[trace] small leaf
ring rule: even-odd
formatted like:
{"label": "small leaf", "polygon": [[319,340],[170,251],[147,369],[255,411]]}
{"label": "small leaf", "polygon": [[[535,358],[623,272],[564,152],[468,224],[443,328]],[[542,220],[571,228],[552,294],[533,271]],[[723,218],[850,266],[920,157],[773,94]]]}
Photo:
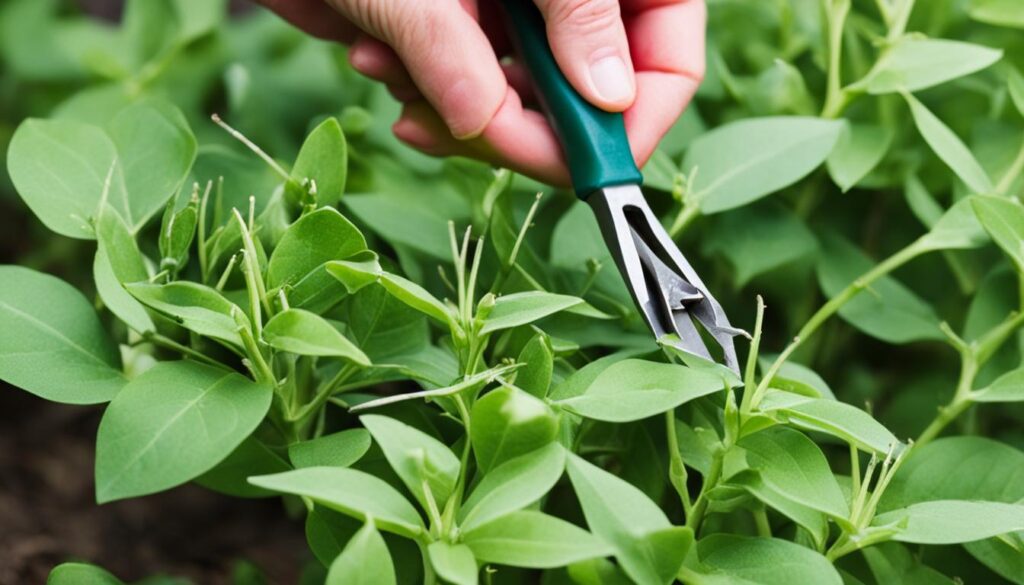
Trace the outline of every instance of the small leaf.
{"label": "small leaf", "polygon": [[877,95],[905,91],[914,92],[947,82],[987,68],[1002,57],[1002,51],[970,43],[940,39],[924,39],[912,37],[904,37],[886,51],[862,82],[869,93]]}
{"label": "small leaf", "polygon": [[682,366],[629,359],[613,364],[598,375],[584,394],[557,401],[554,404],[587,418],[612,422],[624,422],[638,420],[668,411],[686,402],[725,389],[725,384],[722,379],[708,372]]}
{"label": "small leaf", "polygon": [[853,444],[866,451],[885,456],[895,447],[899,448],[900,442],[892,433],[863,410],[835,400],[816,399],[780,391],[774,391],[767,393],[759,407],[764,412],[781,414],[786,422],[798,427],[831,435]]}
{"label": "small leaf", "polygon": [[431,564],[439,577],[453,585],[476,585],[478,581],[478,570],[475,557],[469,547],[464,544],[451,544],[441,541],[437,541],[430,544],[427,549],[428,554]]}
{"label": "small leaf", "polygon": [[789,585],[808,583],[819,585],[842,585],[843,581],[838,572],[824,556],[798,544],[774,538],[753,538],[722,534],[716,534],[701,539],[696,549],[702,565],[701,574],[707,578],[700,581],[714,584],[771,585]]}
{"label": "small leaf", "polygon": [[968,10],[969,15],[975,20],[986,23],[1001,26],[1024,29],[1024,7],[1016,0],[971,0]]}
{"label": "small leaf", "polygon": [[974,211],[973,204],[974,197],[968,197],[956,203],[938,219],[929,232],[918,240],[918,245],[927,250],[970,249],[981,247],[989,242],[989,238],[979,221]]}
{"label": "small leaf", "polygon": [[765,117],[737,121],[724,125],[697,138],[687,151],[683,166],[685,174],[690,177],[697,168],[696,180],[691,187],[703,213],[711,214],[742,206],[799,181],[824,162],[836,144],[843,126],[842,122],[805,117]]}
{"label": "small leaf", "polygon": [[546,446],[510,460],[498,466],[485,475],[461,508],[459,519],[460,528],[464,531],[525,507],[540,499],[552,489],[562,475],[565,465],[565,450],[559,443],[552,443]]}
{"label": "small leaf", "polygon": [[383,538],[374,525],[371,519],[351,538],[340,555],[331,564],[325,585],[394,585],[396,581],[393,561]]}
{"label": "small leaf", "polygon": [[549,406],[535,397],[515,387],[503,386],[488,393],[476,401],[471,412],[470,434],[474,453],[480,471],[486,474],[493,468],[509,460],[531,452],[554,441],[557,435],[558,423],[556,416]]}
{"label": "small leaf", "polygon": [[298,309],[290,309],[277,314],[267,322],[263,330],[263,337],[267,344],[279,350],[305,356],[319,356],[344,358],[360,365],[366,366],[370,364],[368,357],[328,322],[314,313]]}
{"label": "small leaf", "polygon": [[327,263],[327,270],[353,293],[374,282],[378,282],[393,296],[407,305],[447,326],[452,326],[454,322],[451,312],[447,306],[419,285],[402,277],[383,271],[375,260],[362,262],[336,261]]}
{"label": "small leaf", "polygon": [[247,318],[241,309],[214,289],[196,283],[185,281],[179,281],[162,285],[143,283],[127,284],[126,288],[136,299],[153,309],[173,318],[184,327],[198,334],[220,340],[241,347],[242,342],[235,316],[248,322]]}
{"label": "small leaf", "polygon": [[[785,361],[770,382],[770,386],[777,389],[814,398],[820,398],[835,399],[834,393],[825,380],[819,375],[808,367],[792,361]],[[777,357],[773,355],[767,355],[762,353],[759,362],[762,372],[766,372]]]}
{"label": "small leaf", "polygon": [[291,444],[288,448],[288,456],[293,465],[297,468],[317,467],[324,466],[349,467],[364,456],[371,446],[371,436],[366,430],[357,428],[338,432],[310,440]]}
{"label": "small leaf", "polygon": [[554,356],[549,336],[539,332],[526,345],[517,357],[517,362],[524,365],[516,372],[515,385],[538,398],[545,398],[552,380]]}
{"label": "small leaf", "polygon": [[972,393],[971,399],[977,402],[996,402],[1000,403],[1015,402],[1024,402],[1024,368],[1019,368],[1005,374],[986,387]]}
{"label": "small leaf", "polygon": [[856,185],[880,163],[888,152],[896,133],[890,128],[868,124],[849,124],[841,135],[835,148],[829,156],[827,162],[828,173],[844,193]]}
{"label": "small leaf", "polygon": [[167,205],[161,224],[158,246],[161,257],[161,267],[172,271],[175,275],[187,264],[189,251],[196,233],[198,218],[198,203],[194,198],[183,208],[176,211],[174,198]]}
{"label": "small leaf", "polygon": [[540,569],[562,567],[582,560],[610,555],[614,552],[609,545],[582,529],[563,520],[535,511],[519,511],[501,517],[467,531],[463,536],[465,544],[472,550],[474,556],[481,561],[511,566]]}
{"label": "small leaf", "polygon": [[913,504],[905,508],[879,515],[872,521],[873,526],[897,525],[900,529],[892,538],[897,541],[924,544],[952,544],[976,541],[1024,529],[1024,505],[997,502],[951,500],[939,500]]}
{"label": "small leaf", "polygon": [[347,144],[340,125],[336,118],[330,117],[325,120],[310,133],[303,144],[291,172],[291,176],[295,184],[302,185],[308,181],[315,183],[316,203],[323,206],[335,206],[344,192],[348,167]]}
{"label": "small leaf", "polygon": [[105,205],[101,207],[96,227],[98,247],[94,263],[94,275],[100,295],[107,307],[120,319],[140,334],[155,330],[155,325],[143,306],[124,289],[123,284],[144,281],[150,277],[143,257],[129,228],[111,207]]}
{"label": "small leaf", "polygon": [[417,538],[424,530],[421,519],[417,511],[394,487],[373,475],[352,469],[335,467],[312,467],[278,474],[250,477],[250,483],[273,491],[307,497],[327,507],[364,521],[371,516],[380,528],[410,538]]}
{"label": "small leaf", "polygon": [[878,583],[898,583],[902,585],[955,585],[954,581],[935,570],[923,564],[919,556],[913,554],[904,546],[898,543],[889,542],[874,546],[863,548],[863,555]]}
{"label": "small leaf", "polygon": [[1024,272],[1024,210],[1019,203],[1006,199],[991,197],[977,197],[972,200],[972,205],[977,216],[982,225],[996,243],[1010,258],[1020,272]]}
{"label": "small leaf", "polygon": [[990,194],[994,189],[991,179],[968,148],[953,131],[949,128],[925,106],[909,93],[903,93],[904,97],[909,105],[916,125],[922,136],[932,149],[954,172],[974,194]]}
{"label": "small leaf", "polygon": [[117,346],[108,336],[89,301],[75,288],[55,277],[18,266],[0,266],[0,331],[0,379],[48,400],[72,404],[94,404],[111,400],[125,384]]}
{"label": "small leaf", "polygon": [[83,563],[76,563],[68,562],[57,566],[50,572],[45,585],[124,585],[124,583],[112,574],[99,567]]}
{"label": "small leaf", "polygon": [[300,218],[287,229],[271,255],[267,268],[267,286],[272,289],[287,285],[295,285],[314,273],[323,273],[325,263],[334,260],[344,260],[366,250],[366,242],[359,230],[348,220],[333,208],[321,208]]}
{"label": "small leaf", "polygon": [[96,498],[99,503],[158,492],[179,485],[204,473],[228,456],[262,421],[270,406],[272,390],[269,386],[257,384],[239,374],[189,361],[160,363],[128,383],[111,403],[101,420],[97,436],[96,475]]}
{"label": "small leaf", "polygon": [[559,312],[574,309],[581,309],[587,305],[583,300],[577,297],[550,293],[539,291],[531,291],[499,296],[493,309],[484,322],[481,334],[486,334],[535,322]]}
{"label": "small leaf", "polygon": [[911,210],[920,222],[929,229],[935,225],[944,213],[942,206],[937,203],[934,197],[916,175],[910,174],[907,178],[904,187],[905,197]]}
{"label": "small leaf", "polygon": [[[459,460],[445,444],[415,428],[387,416],[365,415],[359,419],[383,451],[390,465],[425,509],[430,507],[430,497],[439,508],[443,508],[455,487],[461,465]],[[425,489],[424,483],[429,487],[429,496]]]}

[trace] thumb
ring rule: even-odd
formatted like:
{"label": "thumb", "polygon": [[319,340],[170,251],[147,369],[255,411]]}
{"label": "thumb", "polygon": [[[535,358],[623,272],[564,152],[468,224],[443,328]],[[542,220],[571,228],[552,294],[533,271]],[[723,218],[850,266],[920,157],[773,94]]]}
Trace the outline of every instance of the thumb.
{"label": "thumb", "polygon": [[618,0],[534,0],[545,17],[548,37],[555,59],[573,87],[592,104],[609,111],[623,111],[632,105],[636,94],[636,83],[626,35]]}
{"label": "thumb", "polygon": [[455,137],[460,139],[475,138],[484,130],[504,101],[507,93],[507,82],[491,44],[473,16],[456,0],[329,0],[332,5],[361,28],[392,47],[401,60],[420,92],[442,117]]}

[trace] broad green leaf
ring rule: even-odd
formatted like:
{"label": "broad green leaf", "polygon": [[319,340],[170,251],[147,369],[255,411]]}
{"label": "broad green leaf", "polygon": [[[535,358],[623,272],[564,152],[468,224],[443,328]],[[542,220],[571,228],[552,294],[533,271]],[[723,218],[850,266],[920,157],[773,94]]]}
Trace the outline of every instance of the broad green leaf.
{"label": "broad green leaf", "polygon": [[[391,466],[420,503],[424,509],[428,509],[431,497],[438,508],[443,508],[455,487],[461,465],[459,460],[445,444],[415,428],[392,418],[376,415],[363,415],[360,420],[380,447]],[[424,483],[429,487],[429,493],[425,490]]]}
{"label": "broad green leaf", "polygon": [[123,203],[115,197],[116,190],[109,195],[108,201],[120,213],[135,234],[157,213],[163,209],[169,198],[176,194],[187,177],[197,156],[197,142],[183,114],[172,104],[156,100],[147,100],[129,106],[117,114],[108,125],[107,130],[117,150],[117,165],[122,170],[126,199]]}
{"label": "broad green leaf", "polygon": [[913,504],[905,508],[878,515],[872,522],[873,526],[896,525],[901,529],[892,539],[903,542],[925,544],[951,544],[972,542],[1012,532],[1024,530],[1024,505],[998,502],[954,500],[937,500]]}
{"label": "broad green leaf", "polygon": [[798,427],[835,436],[864,450],[885,456],[892,450],[901,448],[900,442],[892,433],[865,411],[839,401],[826,399],[817,399],[781,391],[772,391],[766,395],[760,405],[760,410],[778,416],[785,422]]}
{"label": "broad green leaf", "polygon": [[652,547],[648,536],[665,533],[673,528],[662,510],[636,487],[575,455],[570,455],[567,467],[571,481],[591,531],[614,548],[614,555],[627,574],[637,583],[644,585],[664,584],[674,576],[686,553],[685,547],[672,551],[665,551],[658,547]]}
{"label": "broad green leaf", "polygon": [[614,364],[635,355],[635,352],[621,352],[600,358],[589,363],[574,372],[553,388],[550,394],[551,399],[557,401],[564,400],[584,394],[602,372]]}
{"label": "broad green leaf", "polygon": [[539,332],[524,347],[517,358],[517,362],[524,365],[516,372],[515,385],[538,398],[545,398],[552,381],[554,356],[549,336]]}
{"label": "broad green leaf", "polygon": [[[840,317],[864,333],[893,344],[900,344],[923,340],[940,340],[945,338],[939,328],[939,319],[932,308],[916,294],[891,277],[886,276],[874,281],[869,290],[861,291],[839,310]],[[830,298],[837,296],[850,284],[873,267],[873,262],[851,243],[836,236],[823,237],[823,252],[818,264],[818,279],[824,293]]]}
{"label": "broad green leaf", "polygon": [[330,117],[325,120],[310,133],[303,144],[291,172],[292,179],[299,186],[308,181],[315,185],[315,200],[318,205],[333,206],[337,204],[344,192],[348,166],[347,144],[340,125],[336,118]]}
{"label": "broad green leaf", "polygon": [[535,568],[552,568],[565,566],[582,560],[611,555],[614,551],[607,543],[582,529],[563,520],[535,511],[519,511],[503,516],[465,532],[462,539],[479,561],[518,567]]}
{"label": "broad green leaf", "polygon": [[929,232],[919,239],[917,245],[927,250],[970,249],[981,247],[989,242],[989,238],[976,216],[972,203],[975,197],[968,197],[956,203],[938,219]]}
{"label": "broad green leaf", "polygon": [[972,400],[979,402],[1024,402],[1024,368],[1020,368],[1005,374],[983,389],[973,392],[971,396]]}
{"label": "broad green leaf", "polygon": [[954,581],[935,570],[923,564],[919,558],[911,554],[904,545],[892,542],[864,548],[863,553],[873,575],[878,583],[898,583],[902,585],[954,585]]}
{"label": "broad green leaf", "polygon": [[[444,262],[452,262],[452,256],[448,233],[448,221],[453,220],[460,224],[465,215],[464,201],[460,196],[455,206],[450,194],[441,193],[442,185],[419,180],[402,186],[401,191],[378,191],[371,194],[347,194],[341,202],[357,218],[379,235],[392,242],[407,246]],[[426,188],[433,188],[426,197]]]}
{"label": "broad green leaf", "polygon": [[697,552],[702,564],[700,583],[711,585],[792,585],[805,583],[819,585],[841,585],[843,581],[838,572],[824,556],[798,544],[774,538],[753,538],[723,534],[715,534],[698,541]]}
{"label": "broad green leaf", "polygon": [[75,238],[90,239],[94,237],[90,221],[95,217],[100,203],[105,197],[121,211],[125,210],[128,198],[120,165],[115,164],[117,153],[114,143],[103,130],[94,126],[66,120],[50,120],[28,119],[19,126],[10,143],[7,160],[8,171],[20,196],[37,217],[50,229],[59,234]]}
{"label": "broad green leaf", "polygon": [[263,338],[269,346],[282,351],[308,356],[339,357],[364,366],[370,365],[369,358],[325,319],[311,312],[300,309],[290,309],[277,314],[267,322],[263,330]]}
{"label": "broad green leaf", "polygon": [[407,305],[447,326],[451,326],[454,322],[450,309],[421,286],[400,276],[383,271],[376,261],[366,262],[333,261],[327,264],[327,270],[347,287],[350,292],[355,292],[374,282],[378,282],[393,296]]}
{"label": "broad green leaf", "polygon": [[530,291],[505,295],[498,297],[492,311],[485,320],[480,334],[486,334],[535,322],[558,312],[575,309],[585,311],[589,308],[583,300],[577,297],[537,291]]}
{"label": "broad green leaf", "polygon": [[57,566],[50,572],[45,585],[124,585],[123,582],[107,571],[99,567],[83,563],[68,562]]}
{"label": "broad green leaf", "polygon": [[357,428],[341,431],[314,439],[291,444],[288,448],[288,456],[293,465],[297,468],[328,466],[347,467],[353,464],[364,456],[371,446],[371,435],[364,429]]}
{"label": "broad green leaf", "polygon": [[871,124],[849,124],[841,135],[835,148],[827,159],[827,169],[834,182],[845,192],[850,190],[869,174],[882,161],[889,150],[895,136],[893,129]]}
{"label": "broad green leaf", "polygon": [[383,538],[370,519],[350,540],[340,555],[331,564],[326,581],[326,585],[394,585],[396,581],[393,561]]}
{"label": "broad green leaf", "polygon": [[145,333],[155,330],[155,325],[143,306],[124,289],[123,284],[148,280],[149,275],[144,259],[130,230],[113,209],[108,206],[102,206],[96,227],[98,247],[94,262],[94,276],[99,294],[105,305],[120,319],[137,332]]}
{"label": "broad green leaf", "polygon": [[235,317],[248,321],[243,311],[213,288],[187,281],[178,281],[163,285],[143,283],[127,284],[126,288],[138,300],[149,307],[174,319],[182,326],[198,334],[220,340],[240,347],[242,343]]}
{"label": "broad green leaf", "polygon": [[[374,364],[388,363],[397,357],[414,355],[428,347],[430,339],[428,325],[424,316],[391,295],[380,285],[365,287],[349,297],[341,306],[341,319],[347,326],[347,334],[370,359]],[[451,378],[442,382],[450,382]]]}
{"label": "broad green leaf", "polygon": [[696,179],[691,187],[703,213],[712,214],[747,204],[769,194],[789,186],[803,178],[824,162],[836,144],[843,126],[842,122],[805,117],[764,117],[733,122],[711,131],[694,140],[686,154],[683,165],[684,172],[689,176],[697,169]]}
{"label": "broad green leaf", "polygon": [[210,470],[196,478],[195,482],[209,489],[235,497],[250,498],[270,497],[276,494],[252,485],[247,481],[249,476],[257,474],[270,474],[288,471],[292,467],[256,438],[251,436],[246,439],[229,455]]}
{"label": "broad green leaf", "polygon": [[828,515],[801,503],[767,483],[759,472],[747,469],[729,477],[728,486],[735,486],[743,488],[752,496],[766,505],[792,520],[798,525],[804,528],[817,547],[823,547],[828,539],[830,528]]}
{"label": "broad green leaf", "polygon": [[994,189],[992,180],[978,162],[976,158],[960,138],[924,105],[909,93],[903,93],[904,97],[909,105],[916,126],[924,139],[935,153],[964,183],[975,194],[990,194]]}
{"label": "broad green leaf", "polygon": [[556,401],[554,404],[587,418],[612,422],[624,422],[642,419],[668,411],[686,402],[724,389],[725,385],[722,379],[708,372],[673,364],[667,364],[629,359],[614,364],[598,374],[584,394]]}
{"label": "broad green leaf", "polygon": [[444,581],[453,585],[476,585],[478,581],[478,572],[477,563],[472,550],[464,544],[451,544],[441,541],[437,541],[430,544],[427,549],[430,562],[436,572]]}
{"label": "broad green leaf", "polygon": [[[347,259],[365,250],[366,242],[359,230],[335,209],[322,208],[303,216],[288,228],[272,253],[267,266],[267,286],[272,289],[287,285],[297,287],[301,281],[319,275],[323,285],[335,285],[325,272],[324,265],[329,261]],[[291,293],[288,300],[294,302]]]}
{"label": "broad green leaf", "polygon": [[0,379],[48,400],[73,404],[91,404],[110,401],[125,384],[117,346],[108,336],[101,324],[91,303],[75,288],[55,277],[18,266],[0,266],[0,343]]}
{"label": "broad green leaf", "polygon": [[[770,387],[781,390],[814,398],[820,398],[835,399],[834,393],[825,380],[815,372],[806,366],[792,361],[785,361],[770,382]],[[767,355],[762,353],[758,361],[762,372],[766,372],[777,357],[776,355]]]}
{"label": "broad green leaf", "polygon": [[489,392],[475,402],[471,411],[470,435],[474,453],[480,472],[486,474],[498,465],[547,445],[555,440],[558,428],[558,421],[552,409],[541,400],[515,387],[503,386]]}
{"label": "broad green leaf", "polygon": [[721,214],[713,229],[707,236],[706,251],[723,255],[734,268],[734,278],[737,285],[741,287],[755,277],[804,258],[810,257],[817,249],[817,242],[813,234],[800,219],[786,208],[773,202],[742,208]]}
{"label": "broad green leaf", "polygon": [[964,544],[964,548],[974,557],[1008,581],[1020,585],[1024,582],[1024,557],[1021,553],[1022,543],[1020,533],[1017,533],[1015,537],[998,537]]}
{"label": "broad green leaf", "polygon": [[307,497],[327,507],[364,521],[371,516],[381,529],[411,538],[417,538],[424,530],[421,518],[416,510],[394,487],[373,475],[352,469],[335,467],[312,467],[278,474],[251,477],[250,482],[257,486],[283,493]]}
{"label": "broad green leaf", "polygon": [[975,212],[982,225],[996,243],[1010,258],[1020,272],[1024,272],[1024,210],[1019,203],[1006,199],[991,197],[978,197],[971,200]]}
{"label": "broad green leaf", "polygon": [[765,485],[776,492],[802,505],[824,513],[835,519],[844,520],[850,515],[846,501],[824,455],[815,443],[800,432],[784,427],[772,427],[750,435],[740,440],[738,445],[746,450],[747,465],[758,472]]}
{"label": "broad green leaf", "polygon": [[355,519],[320,505],[314,505],[307,514],[305,522],[305,534],[308,546],[313,554],[324,567],[329,567],[332,563],[341,553],[347,544],[363,524]]}
{"label": "broad green leaf", "polygon": [[539,500],[552,489],[562,475],[565,465],[565,450],[559,443],[553,443],[505,462],[488,472],[472,492],[460,510],[459,523],[461,530],[466,531],[504,515],[521,509]]}
{"label": "broad green leaf", "polygon": [[1015,0],[971,0],[969,5],[968,12],[973,19],[989,24],[1024,29],[1024,6]]}
{"label": "broad green leaf", "polygon": [[161,362],[127,384],[111,403],[100,422],[97,438],[96,473],[96,498],[99,503],[158,492],[177,486],[206,472],[230,454],[256,429],[268,411],[273,391],[269,386],[257,384],[239,374],[189,361]]}
{"label": "broad green leaf", "polygon": [[914,92],[947,82],[987,68],[1002,57],[1002,51],[970,43],[940,39],[924,39],[912,37],[904,37],[886,51],[863,81],[858,82],[857,86],[865,86],[868,92],[877,95],[905,91]]}

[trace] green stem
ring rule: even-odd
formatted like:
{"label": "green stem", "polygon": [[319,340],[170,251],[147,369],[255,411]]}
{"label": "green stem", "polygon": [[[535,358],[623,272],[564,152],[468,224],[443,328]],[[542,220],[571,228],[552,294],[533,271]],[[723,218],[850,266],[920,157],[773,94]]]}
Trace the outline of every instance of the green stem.
{"label": "green stem", "polygon": [[841,85],[842,59],[843,38],[845,23],[850,11],[850,0],[825,0],[829,32],[829,61],[826,96],[822,113],[822,117],[829,118],[836,118],[844,107],[848,98]]}
{"label": "green stem", "polygon": [[1021,175],[1024,171],[1024,142],[1022,145],[1014,161],[999,181],[995,188],[995,194],[1002,196],[1007,196],[1009,190]]}
{"label": "green stem", "polygon": [[669,235],[674,239],[681,235],[685,230],[696,218],[700,216],[700,211],[699,206],[684,199],[682,208],[669,229]]}
{"label": "green stem", "polygon": [[740,410],[741,416],[745,415],[749,412],[753,391],[758,357],[762,333],[765,305],[762,297],[758,294],[757,299],[757,306],[753,338],[752,339],[744,376],[744,393],[741,401]]}
{"label": "green stem", "polygon": [[687,516],[685,525],[693,530],[695,534],[698,532],[707,510],[708,504],[708,493],[720,482],[723,467],[724,457],[727,447],[724,446],[715,452],[708,474],[704,479],[703,485],[700,493],[696,501],[693,506],[691,514]]}
{"label": "green stem", "polygon": [[684,509],[685,517],[690,518],[692,510],[692,504],[688,489],[688,475],[678,442],[674,408],[666,413],[666,428],[670,460],[669,480],[679,496]]}
{"label": "green stem", "polygon": [[772,538],[772,531],[768,519],[766,510],[764,506],[760,506],[751,511],[753,516],[757,530],[759,536],[768,538]]}
{"label": "green stem", "polygon": [[908,23],[915,4],[915,0],[902,0],[894,13],[887,37],[887,41],[891,43],[896,41],[905,34]]}

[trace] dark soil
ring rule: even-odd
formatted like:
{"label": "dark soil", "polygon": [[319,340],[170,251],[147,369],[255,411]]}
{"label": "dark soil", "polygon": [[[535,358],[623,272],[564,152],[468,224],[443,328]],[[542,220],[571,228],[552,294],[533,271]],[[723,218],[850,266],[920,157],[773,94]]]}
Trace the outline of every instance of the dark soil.
{"label": "dark soil", "polygon": [[286,585],[298,582],[300,569],[310,560],[300,522],[288,519],[278,500],[242,500],[223,496],[190,484],[161,494],[98,506],[93,497],[94,437],[102,410],[96,407],[78,407],[52,404],[0,383],[0,585],[43,585],[51,568],[64,561],[78,560],[99,564],[128,582],[157,574],[185,577],[201,585],[229,584],[236,564],[246,560],[265,572],[268,583]]}

